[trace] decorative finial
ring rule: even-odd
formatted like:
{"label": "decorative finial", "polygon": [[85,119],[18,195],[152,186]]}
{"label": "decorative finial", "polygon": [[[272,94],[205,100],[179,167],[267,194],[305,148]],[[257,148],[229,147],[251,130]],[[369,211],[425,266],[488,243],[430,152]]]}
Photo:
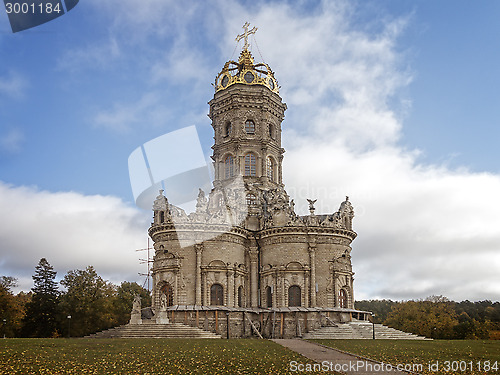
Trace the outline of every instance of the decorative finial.
{"label": "decorative finial", "polygon": [[346,197],[346,201],[349,201],[349,197],[347,195]]}
{"label": "decorative finial", "polygon": [[159,195],[162,196],[164,191],[165,190],[161,189],[159,191]]}
{"label": "decorative finial", "polygon": [[249,45],[248,42],[248,36],[252,34],[255,34],[258,29],[257,27],[253,27],[249,32],[248,27],[251,25],[247,22],[246,21],[242,28],[246,31],[243,34],[239,35],[236,37],[236,41],[238,42],[242,39],[244,39],[244,43],[243,50],[248,50]]}
{"label": "decorative finial", "polygon": [[314,215],[315,208],[314,205],[316,203],[317,199],[315,200],[307,199],[307,200],[309,204],[309,208],[311,216],[312,215]]}

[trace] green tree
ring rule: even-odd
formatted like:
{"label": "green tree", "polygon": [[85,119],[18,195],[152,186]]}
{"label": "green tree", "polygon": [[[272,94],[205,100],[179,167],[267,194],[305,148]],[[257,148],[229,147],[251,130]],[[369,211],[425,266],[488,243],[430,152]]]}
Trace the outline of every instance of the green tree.
{"label": "green tree", "polygon": [[457,316],[452,303],[443,297],[435,297],[433,296],[424,301],[409,301],[396,304],[391,311],[384,323],[394,328],[431,338],[447,339],[454,338],[455,333],[454,328],[458,323]]}
{"label": "green tree", "polygon": [[55,335],[58,327],[58,300],[59,292],[55,278],[57,273],[46,259],[42,257],[35,269],[35,273],[32,277],[34,281],[34,286],[32,289],[32,295],[31,299],[26,305],[25,315],[23,321],[23,326],[22,330],[23,336],[32,337],[51,337]]}
{"label": "green tree", "polygon": [[368,300],[356,301],[355,304],[356,309],[373,312],[375,315],[375,322],[380,323],[384,322],[388,315],[391,311],[392,307],[398,303],[391,300],[385,300]]}
{"label": "green tree", "polygon": [[116,297],[115,308],[116,317],[118,324],[122,325],[128,323],[130,319],[130,313],[132,308],[133,300],[135,295],[139,294],[141,298],[141,303],[142,307],[147,307],[151,306],[151,296],[148,290],[144,288],[135,282],[122,282],[120,286],[117,289],[117,293]]}
{"label": "green tree", "polygon": [[0,316],[1,332],[2,336],[12,337],[15,335],[16,327],[14,323],[18,317],[16,300],[11,289],[17,286],[17,279],[9,276],[0,276]]}
{"label": "green tree", "polygon": [[110,328],[118,324],[113,304],[116,299],[116,287],[109,282],[102,279],[97,273],[93,266],[89,266],[84,270],[72,270],[67,273],[61,283],[68,290],[61,296],[61,308],[63,312],[63,331],[66,336],[68,332],[67,316],[71,316],[71,336],[83,336],[91,333]]}

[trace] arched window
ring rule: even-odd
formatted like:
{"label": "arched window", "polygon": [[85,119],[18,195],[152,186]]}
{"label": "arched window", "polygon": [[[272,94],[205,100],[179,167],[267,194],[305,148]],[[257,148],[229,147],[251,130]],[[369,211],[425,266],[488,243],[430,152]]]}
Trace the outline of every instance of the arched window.
{"label": "arched window", "polygon": [[266,295],[267,303],[267,307],[270,308],[272,307],[272,290],[270,286],[267,286],[266,289]]}
{"label": "arched window", "polygon": [[245,176],[256,176],[256,158],[254,154],[250,153],[245,156]]}
{"label": "arched window", "polygon": [[224,136],[227,137],[231,135],[232,127],[232,126],[230,122],[227,122],[225,126],[225,129]]}
{"label": "arched window", "polygon": [[274,181],[274,163],[271,157],[268,157],[266,160],[266,173],[268,178],[272,181]]}
{"label": "arched window", "polygon": [[255,134],[255,125],[254,121],[250,120],[247,120],[245,124],[245,130],[247,134]]}
{"label": "arched window", "polygon": [[166,298],[167,306],[173,306],[173,290],[172,286],[168,283],[166,283],[161,289],[160,293],[166,295]]}
{"label": "arched window", "polygon": [[275,138],[274,133],[274,127],[271,123],[269,126],[269,136],[272,140],[273,139]]}
{"label": "arched window", "polygon": [[288,306],[291,307],[297,306],[300,307],[301,305],[301,289],[300,287],[295,285],[296,286],[291,286],[288,291]]}
{"label": "arched window", "polygon": [[164,221],[165,215],[164,217],[164,212],[162,211],[160,211],[160,223],[163,223]]}
{"label": "arched window", "polygon": [[250,193],[251,194],[247,194],[246,199],[247,206],[248,205],[253,205],[257,204],[257,199],[255,195]]}
{"label": "arched window", "polygon": [[238,301],[238,307],[243,307],[243,286],[239,286],[238,289],[238,293],[237,297]]}
{"label": "arched window", "polygon": [[340,289],[339,293],[338,298],[339,307],[343,308],[347,308],[348,307],[347,300],[347,294],[345,290],[344,289]]}
{"label": "arched window", "polygon": [[223,289],[222,285],[218,284],[213,284],[210,289],[210,296],[211,296],[210,300],[210,304],[213,305],[223,305],[224,300],[223,297]]}
{"label": "arched window", "polygon": [[230,178],[234,176],[234,159],[232,155],[228,155],[225,159],[225,178]]}

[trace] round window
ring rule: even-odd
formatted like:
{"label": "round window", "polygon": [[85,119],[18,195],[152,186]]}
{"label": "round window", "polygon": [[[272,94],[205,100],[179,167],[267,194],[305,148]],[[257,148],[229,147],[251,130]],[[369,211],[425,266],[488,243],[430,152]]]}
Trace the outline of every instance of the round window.
{"label": "round window", "polygon": [[246,74],[245,72],[244,78],[247,83],[251,83],[254,79],[254,77],[253,73],[249,72],[247,72]]}

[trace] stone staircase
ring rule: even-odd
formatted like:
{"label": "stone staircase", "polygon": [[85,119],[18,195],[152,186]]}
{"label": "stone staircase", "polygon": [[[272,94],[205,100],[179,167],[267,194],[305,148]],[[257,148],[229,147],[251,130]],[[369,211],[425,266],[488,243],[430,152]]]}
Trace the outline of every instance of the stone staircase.
{"label": "stone staircase", "polygon": [[190,338],[221,339],[220,335],[180,323],[162,324],[157,324],[153,322],[143,322],[143,324],[128,324],[110,329],[86,336],[86,338]]}
{"label": "stone staircase", "polygon": [[[366,322],[351,322],[349,323],[339,324],[336,326],[323,327],[308,333],[304,334],[302,338],[307,339],[373,339],[372,323]],[[375,339],[393,339],[416,340],[432,340],[427,338],[413,334],[401,331],[379,324],[375,324]]]}

